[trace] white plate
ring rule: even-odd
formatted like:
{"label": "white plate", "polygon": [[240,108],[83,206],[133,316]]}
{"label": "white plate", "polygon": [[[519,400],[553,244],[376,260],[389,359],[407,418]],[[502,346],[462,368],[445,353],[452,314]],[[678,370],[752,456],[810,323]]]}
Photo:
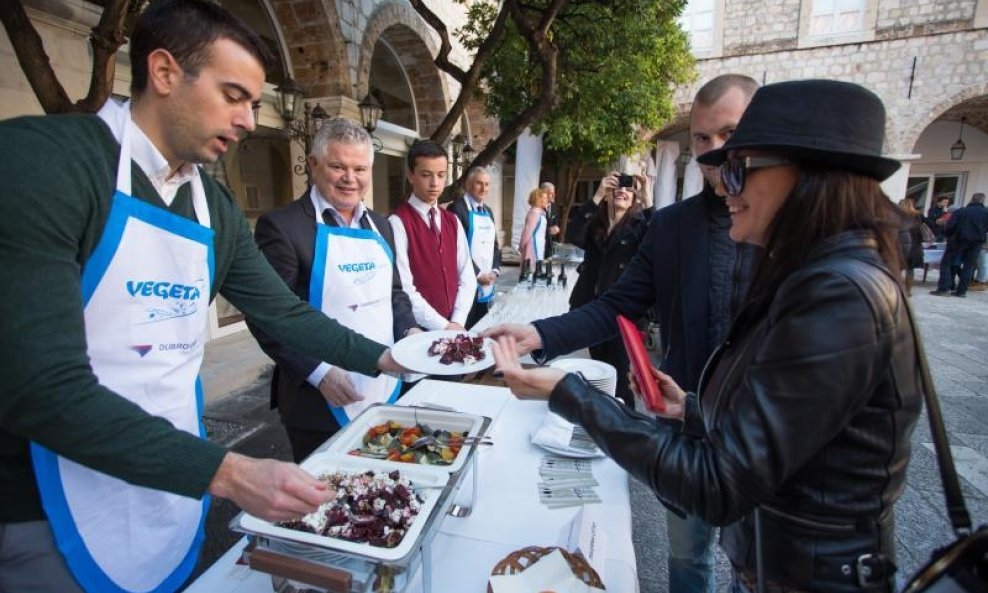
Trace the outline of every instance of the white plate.
{"label": "white plate", "polygon": [[611,365],[604,362],[591,359],[577,358],[566,358],[552,361],[548,366],[568,372],[580,372],[590,382],[594,384],[600,383],[604,383],[616,380],[616,369]]}
{"label": "white plate", "polygon": [[409,336],[396,343],[391,350],[393,358],[402,366],[417,373],[422,373],[430,375],[457,375],[478,372],[494,365],[495,361],[490,346],[493,340],[485,339],[482,348],[484,358],[472,364],[468,365],[462,363],[442,364],[439,356],[429,356],[428,351],[433,342],[441,338],[447,338],[465,334],[471,337],[477,337],[472,332],[449,330],[439,330],[420,333]]}
{"label": "white plate", "polygon": [[[253,533],[338,551],[357,553],[372,558],[391,561],[400,560],[414,551],[423,529],[435,507],[441,494],[441,489],[424,489],[417,492],[423,500],[419,513],[399,544],[393,548],[376,547],[366,543],[360,543],[286,528],[245,513],[241,515],[240,526],[245,530]],[[377,472],[388,472],[397,469],[411,480],[413,490],[415,485],[430,486],[444,485],[449,479],[449,473],[437,472],[434,468],[405,464],[396,469],[395,465],[376,460],[351,457],[340,458],[334,454],[322,453],[310,456],[300,466],[314,476],[335,471],[358,473],[370,470]]]}
{"label": "white plate", "polygon": [[[418,423],[427,425],[431,428],[453,432],[466,432],[471,436],[484,436],[480,432],[484,420],[482,416],[476,415],[403,406],[383,405],[379,404],[369,407],[339,432],[327,451],[342,455],[362,446],[364,436],[371,427],[394,421],[408,428]],[[426,465],[396,462],[390,462],[398,469],[410,466],[414,467],[418,465],[451,473],[457,471],[465,464],[469,447],[463,447],[451,465]]]}

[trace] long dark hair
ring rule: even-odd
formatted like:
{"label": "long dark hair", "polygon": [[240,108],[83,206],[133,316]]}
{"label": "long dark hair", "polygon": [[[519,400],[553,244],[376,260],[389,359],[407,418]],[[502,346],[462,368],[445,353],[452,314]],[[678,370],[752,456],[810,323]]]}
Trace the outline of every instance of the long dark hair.
{"label": "long dark hair", "polygon": [[807,261],[813,249],[826,239],[848,230],[869,230],[877,243],[878,254],[897,280],[904,265],[898,239],[904,216],[883,192],[876,179],[848,171],[815,168],[811,165],[802,165],[797,183],[778,213],[769,234],[765,252],[754,278],[749,300],[767,304],[783,281]]}
{"label": "long dark hair", "polygon": [[[605,196],[590,222],[588,231],[593,239],[602,244],[606,241],[610,227],[609,212],[609,205],[608,201],[613,199],[614,190],[608,190]],[[631,220],[642,211],[642,207],[635,194],[632,192],[632,204],[618,223],[614,227],[613,232],[617,232],[625,225],[629,224]]]}

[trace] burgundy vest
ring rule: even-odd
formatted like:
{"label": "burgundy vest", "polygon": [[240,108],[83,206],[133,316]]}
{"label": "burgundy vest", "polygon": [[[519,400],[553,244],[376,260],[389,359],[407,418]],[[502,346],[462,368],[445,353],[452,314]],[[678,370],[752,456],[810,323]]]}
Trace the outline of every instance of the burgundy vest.
{"label": "burgundy vest", "polygon": [[415,288],[430,305],[444,318],[450,319],[453,309],[458,287],[457,252],[457,217],[441,208],[436,207],[441,231],[439,241],[426,222],[406,201],[396,208],[394,214],[402,221],[408,241],[408,258]]}

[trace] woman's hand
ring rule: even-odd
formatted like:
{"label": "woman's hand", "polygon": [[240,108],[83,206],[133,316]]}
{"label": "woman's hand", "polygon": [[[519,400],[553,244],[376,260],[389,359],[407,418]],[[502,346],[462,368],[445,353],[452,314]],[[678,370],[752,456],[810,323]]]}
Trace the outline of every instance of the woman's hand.
{"label": "woman's hand", "polygon": [[509,323],[493,326],[479,333],[483,337],[498,340],[505,336],[510,336],[513,340],[516,356],[523,356],[535,350],[543,349],[542,338],[533,324],[515,324]]}
{"label": "woman's hand", "polygon": [[[661,413],[650,410],[661,417],[680,420],[684,419],[686,394],[670,376],[660,371],[656,367],[651,367],[652,377],[656,382],[665,405],[665,409]],[[629,372],[628,377],[630,389],[637,399],[642,399],[638,388],[636,379],[633,372]]]}
{"label": "woman's hand", "polygon": [[514,338],[510,335],[503,335],[493,344],[492,348],[496,364],[496,370],[502,373],[505,381],[510,389],[519,399],[542,400],[547,400],[555,387],[565,376],[565,372],[551,367],[540,367],[526,370],[521,367],[516,354],[516,346]]}
{"label": "woman's hand", "polygon": [[599,205],[609,192],[610,194],[618,185],[618,177],[619,173],[616,171],[612,171],[603,177],[592,199],[595,204]]}
{"label": "woman's hand", "polygon": [[646,209],[652,207],[653,203],[653,195],[650,178],[645,175],[635,175],[636,183],[635,191],[636,197],[641,203],[642,207]]}

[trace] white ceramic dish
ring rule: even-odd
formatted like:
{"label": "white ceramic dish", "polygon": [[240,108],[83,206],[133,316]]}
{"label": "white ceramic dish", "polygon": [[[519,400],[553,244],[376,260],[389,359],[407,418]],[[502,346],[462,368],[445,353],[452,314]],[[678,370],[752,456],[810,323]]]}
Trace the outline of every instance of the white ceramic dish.
{"label": "white ceramic dish", "polygon": [[[405,427],[413,427],[416,423],[426,425],[435,430],[444,430],[452,432],[465,432],[470,436],[484,436],[480,433],[485,417],[469,414],[403,406],[383,405],[379,404],[369,407],[345,427],[344,427],[326,450],[339,455],[347,455],[349,451],[360,448],[363,443],[363,437],[371,427],[394,421]],[[441,470],[448,473],[456,472],[465,464],[469,447],[463,447],[450,465],[425,465],[397,462],[386,462],[397,468],[417,466]]]}
{"label": "white ceramic dish", "polygon": [[[419,513],[399,544],[393,548],[376,547],[366,543],[361,543],[289,529],[245,513],[241,516],[240,525],[244,530],[257,534],[343,552],[354,553],[370,558],[388,561],[398,561],[413,552],[424,527],[436,506],[442,490],[435,488],[416,491],[423,501]],[[377,460],[352,457],[342,457],[327,453],[317,453],[304,461],[301,466],[314,476],[334,472],[362,473],[367,471],[386,472],[397,470],[411,480],[413,491],[415,485],[430,486],[442,486],[450,479],[446,472],[439,472],[433,467],[391,463]]]}
{"label": "white ceramic dish", "polygon": [[491,349],[492,340],[485,339],[482,348],[484,358],[471,364],[458,363],[444,364],[440,362],[440,357],[428,355],[428,351],[433,342],[439,339],[465,335],[476,337],[476,335],[466,331],[446,330],[438,330],[415,334],[407,337],[394,344],[391,351],[393,358],[404,367],[414,372],[430,375],[458,375],[479,372],[494,365],[495,361]]}

